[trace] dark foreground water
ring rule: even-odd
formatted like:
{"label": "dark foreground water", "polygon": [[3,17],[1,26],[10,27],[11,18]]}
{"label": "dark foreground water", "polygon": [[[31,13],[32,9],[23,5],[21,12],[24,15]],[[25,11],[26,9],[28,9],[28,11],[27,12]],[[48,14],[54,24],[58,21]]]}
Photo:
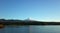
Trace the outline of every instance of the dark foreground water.
{"label": "dark foreground water", "polygon": [[5,28],[1,29],[0,28],[0,33],[60,33],[60,25],[51,25],[41,26],[33,25],[31,26],[14,26],[16,27],[10,26],[6,26]]}
{"label": "dark foreground water", "polygon": [[0,28],[0,33],[29,33],[29,26],[6,26],[5,28],[1,29]]}

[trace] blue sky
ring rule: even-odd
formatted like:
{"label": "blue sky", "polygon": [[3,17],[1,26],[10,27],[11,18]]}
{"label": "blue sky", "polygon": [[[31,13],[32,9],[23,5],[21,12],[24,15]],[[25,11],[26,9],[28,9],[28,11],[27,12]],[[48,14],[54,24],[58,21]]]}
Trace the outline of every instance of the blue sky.
{"label": "blue sky", "polygon": [[31,17],[31,18],[36,20],[40,20],[43,21],[41,20],[46,21],[59,21],[60,19],[60,0],[0,0],[0,18],[11,19],[25,19]]}

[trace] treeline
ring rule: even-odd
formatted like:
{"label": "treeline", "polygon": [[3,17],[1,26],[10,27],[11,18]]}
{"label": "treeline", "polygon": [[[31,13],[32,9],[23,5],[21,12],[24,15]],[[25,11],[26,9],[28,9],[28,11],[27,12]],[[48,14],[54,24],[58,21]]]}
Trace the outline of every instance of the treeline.
{"label": "treeline", "polygon": [[0,24],[9,25],[60,25],[60,22],[48,22],[36,21],[30,21],[18,20],[6,20],[2,19],[1,21],[0,19]]}
{"label": "treeline", "polygon": [[0,22],[0,24],[9,25],[60,25],[60,22],[44,22],[32,21],[22,21],[18,22]]}

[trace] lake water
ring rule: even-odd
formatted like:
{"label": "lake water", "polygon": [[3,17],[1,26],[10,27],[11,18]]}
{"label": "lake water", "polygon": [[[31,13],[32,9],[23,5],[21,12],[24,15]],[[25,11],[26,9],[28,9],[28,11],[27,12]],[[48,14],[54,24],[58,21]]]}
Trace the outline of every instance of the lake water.
{"label": "lake water", "polygon": [[0,29],[0,33],[60,33],[60,25],[48,25],[44,26],[38,25],[31,25],[29,26],[14,26],[16,27],[11,26],[7,26],[4,28]]}
{"label": "lake water", "polygon": [[47,25],[45,26],[31,26],[31,33],[60,33],[60,25]]}
{"label": "lake water", "polygon": [[0,29],[0,33],[29,33],[29,26],[7,26],[4,28]]}

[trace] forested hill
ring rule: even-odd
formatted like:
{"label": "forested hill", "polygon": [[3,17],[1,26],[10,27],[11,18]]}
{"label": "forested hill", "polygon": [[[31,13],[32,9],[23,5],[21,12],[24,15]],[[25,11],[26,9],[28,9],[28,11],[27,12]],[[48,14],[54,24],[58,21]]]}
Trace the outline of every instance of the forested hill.
{"label": "forested hill", "polygon": [[22,20],[10,20],[0,19],[0,24],[9,25],[60,25],[60,22],[49,22],[37,21],[32,20],[28,21]]}

